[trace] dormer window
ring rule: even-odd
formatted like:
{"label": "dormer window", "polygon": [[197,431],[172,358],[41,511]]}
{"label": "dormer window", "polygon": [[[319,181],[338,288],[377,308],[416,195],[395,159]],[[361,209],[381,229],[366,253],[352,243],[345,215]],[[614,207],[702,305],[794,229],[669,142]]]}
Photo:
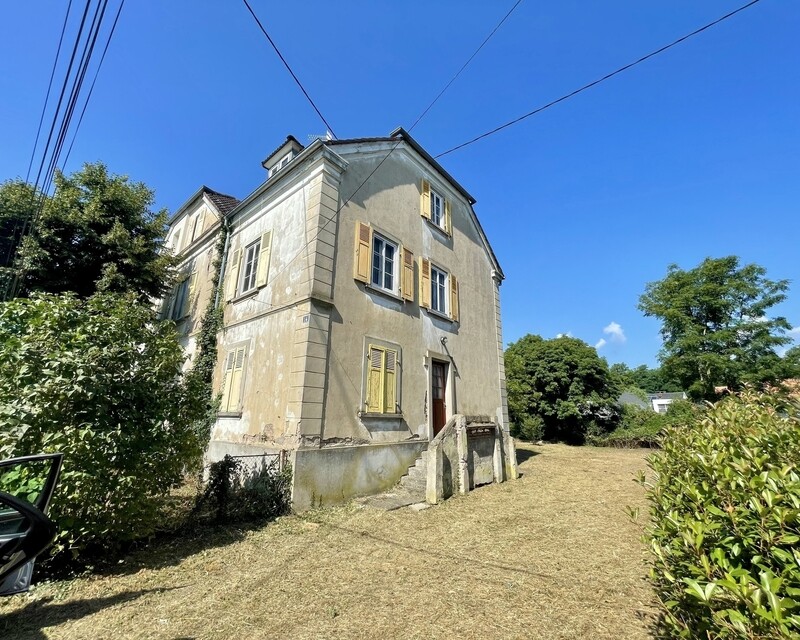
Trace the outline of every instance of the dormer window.
{"label": "dormer window", "polygon": [[284,156],[274,165],[269,169],[269,177],[273,176],[279,171],[287,165],[293,159],[295,155],[294,151],[291,151]]}
{"label": "dormer window", "polygon": [[262,162],[262,166],[268,171],[268,179],[271,178],[284,168],[303,151],[304,146],[297,141],[293,136],[288,136],[285,142],[274,151]]}

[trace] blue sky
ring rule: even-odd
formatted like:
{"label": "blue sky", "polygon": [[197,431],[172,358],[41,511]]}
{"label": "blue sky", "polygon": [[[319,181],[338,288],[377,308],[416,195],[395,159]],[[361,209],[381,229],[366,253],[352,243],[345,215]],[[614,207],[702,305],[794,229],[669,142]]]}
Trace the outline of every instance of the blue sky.
{"label": "blue sky", "polygon": [[[594,344],[606,340],[599,352],[613,362],[654,364],[660,342],[656,320],[644,318],[635,306],[647,282],[661,278],[671,262],[689,269],[707,256],[736,255],[765,266],[771,278],[797,280],[800,227],[800,149],[798,61],[800,57],[800,2],[766,0],[640,66],[500,133],[442,158],[442,164],[478,199],[476,209],[508,278],[501,289],[506,342],[530,332],[549,337],[565,332]],[[95,159],[156,189],[157,205],[174,211],[202,184],[242,198],[265,178],[259,162],[290,133],[302,141],[326,130],[238,0],[127,1],[66,170]],[[384,135],[398,125],[409,127],[505,13],[514,1],[305,2],[281,3],[250,1],[339,138]],[[611,0],[601,3],[524,1],[412,133],[434,155],[569,92],[713,20],[744,3],[718,0]],[[0,114],[0,180],[25,175],[67,1],[4,2],[0,24],[0,74],[4,78]],[[800,325],[800,289],[794,282],[787,301],[776,311]]]}

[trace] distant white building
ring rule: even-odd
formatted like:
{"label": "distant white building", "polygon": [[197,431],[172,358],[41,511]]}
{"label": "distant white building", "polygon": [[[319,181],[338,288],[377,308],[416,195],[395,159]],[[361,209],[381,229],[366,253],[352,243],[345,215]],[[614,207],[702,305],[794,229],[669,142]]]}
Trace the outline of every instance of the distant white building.
{"label": "distant white building", "polygon": [[668,407],[676,400],[685,400],[687,397],[685,392],[661,392],[654,394],[648,394],[648,398],[652,406],[652,408],[656,413],[663,414],[667,413]]}

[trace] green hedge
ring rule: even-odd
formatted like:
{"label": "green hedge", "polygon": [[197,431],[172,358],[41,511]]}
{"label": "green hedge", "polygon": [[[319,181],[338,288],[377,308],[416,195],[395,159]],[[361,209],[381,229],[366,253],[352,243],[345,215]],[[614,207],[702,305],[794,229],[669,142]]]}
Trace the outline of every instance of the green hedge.
{"label": "green hedge", "polygon": [[652,577],[657,593],[664,607],[664,631],[672,637],[695,638],[799,638],[800,632],[800,476],[797,465],[800,460],[800,421],[798,404],[774,395],[747,393],[739,397],[731,397],[713,406],[693,428],[667,427],[660,452],[650,457],[649,464],[655,475],[646,485],[653,519],[647,530],[653,560]]}
{"label": "green hedge", "polygon": [[[54,451],[64,453],[62,475],[49,511],[59,528],[53,551],[64,562],[100,551],[106,555],[120,543],[150,535],[158,526],[164,496],[183,481],[186,470],[199,467],[203,449],[192,428],[203,415],[204,405],[182,371],[185,356],[178,342],[172,322],[155,322],[151,308],[138,304],[133,296],[99,294],[82,301],[72,295],[37,295],[0,304],[0,459]],[[28,492],[27,479],[12,473],[0,477],[0,485],[17,493]]]}

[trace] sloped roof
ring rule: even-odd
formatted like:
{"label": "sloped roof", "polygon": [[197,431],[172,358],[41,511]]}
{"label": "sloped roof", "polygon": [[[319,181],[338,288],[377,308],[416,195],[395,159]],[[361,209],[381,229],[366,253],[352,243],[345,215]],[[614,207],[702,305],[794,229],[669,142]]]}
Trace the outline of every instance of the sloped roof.
{"label": "sloped roof", "polygon": [[239,204],[240,200],[232,196],[220,193],[205,187],[204,188],[204,192],[217,209],[221,215],[225,216]]}
{"label": "sloped roof", "polygon": [[225,216],[239,204],[240,200],[232,196],[218,192],[204,185],[202,185],[185,203],[178,208],[168,221],[170,225],[191,205],[199,198],[206,195],[221,215]]}

